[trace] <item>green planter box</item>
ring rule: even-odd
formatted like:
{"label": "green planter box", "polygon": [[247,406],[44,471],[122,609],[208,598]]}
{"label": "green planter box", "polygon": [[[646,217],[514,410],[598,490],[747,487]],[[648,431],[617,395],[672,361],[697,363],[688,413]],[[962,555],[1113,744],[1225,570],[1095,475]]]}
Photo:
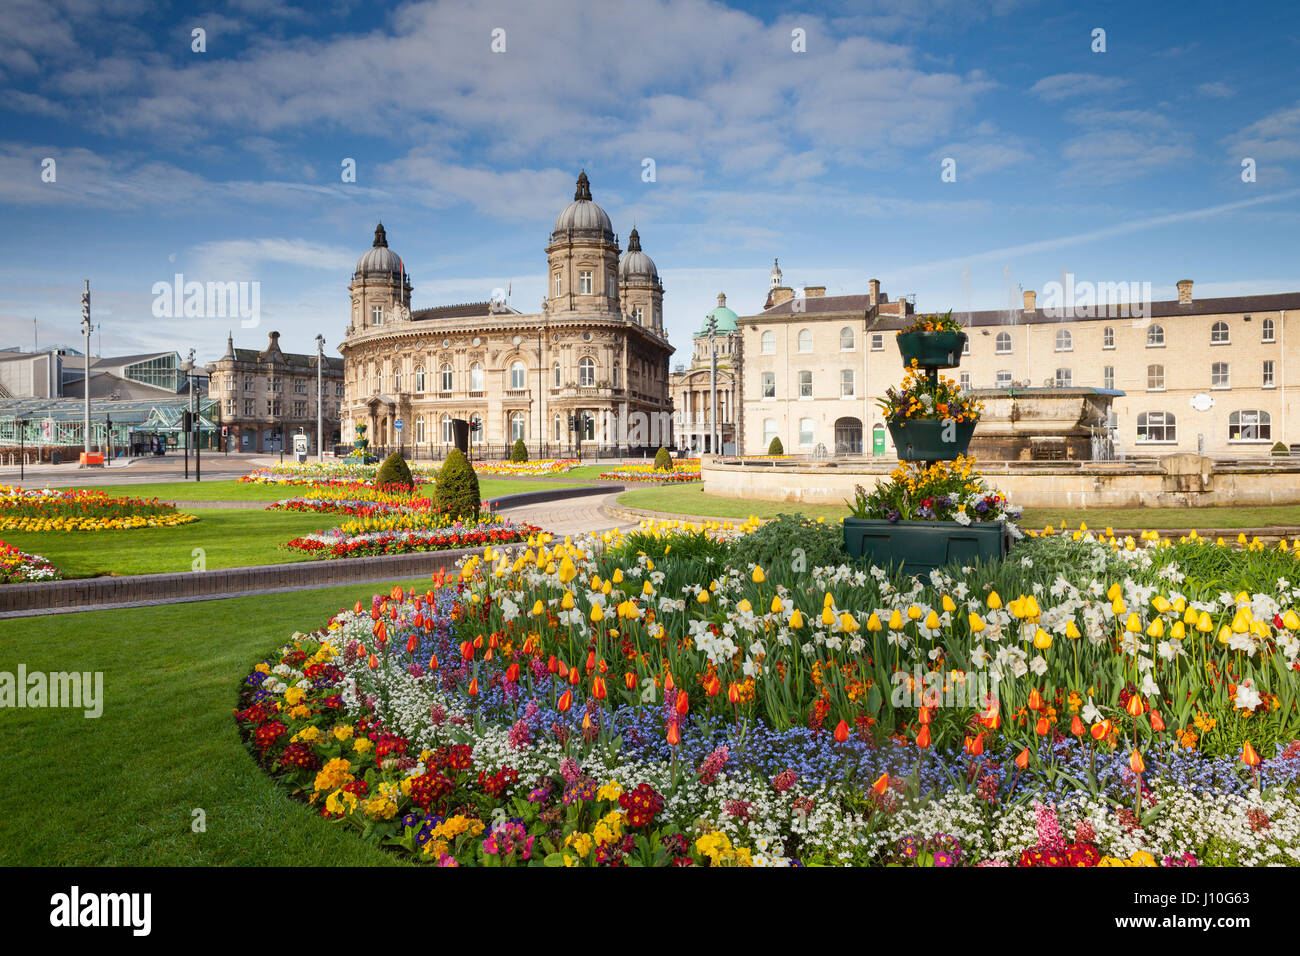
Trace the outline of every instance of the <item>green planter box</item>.
{"label": "green planter box", "polygon": [[897,342],[905,368],[909,366],[914,358],[921,367],[951,368],[958,367],[968,338],[965,332],[912,332],[898,335]]}
{"label": "green planter box", "polygon": [[1010,548],[1010,536],[1003,522],[972,522],[969,526],[947,521],[893,521],[847,517],[843,521],[844,547],[853,558],[864,558],[872,564],[884,567],[900,566],[906,574],[920,574],[950,564],[1002,559]]}
{"label": "green planter box", "polygon": [[[976,422],[946,422],[942,420],[906,420],[901,422],[889,422],[888,428],[899,459],[909,461],[953,460],[967,452],[975,427]],[[948,436],[954,440],[944,441],[945,429],[951,429]]]}

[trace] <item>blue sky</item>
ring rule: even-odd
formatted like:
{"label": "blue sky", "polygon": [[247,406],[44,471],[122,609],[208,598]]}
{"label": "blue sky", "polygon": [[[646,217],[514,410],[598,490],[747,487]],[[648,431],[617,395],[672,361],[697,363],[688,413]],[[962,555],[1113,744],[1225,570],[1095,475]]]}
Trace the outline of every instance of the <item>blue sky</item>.
{"label": "blue sky", "polygon": [[[414,280],[416,307],[483,299],[509,282],[515,308],[536,312],[545,289],[545,239],[582,166],[622,238],[635,223],[666,284],[665,319],[680,360],[719,290],[742,315],[760,310],[774,255],[792,286],[826,284],[829,294],[863,292],[874,277],[892,297],[915,292],[920,310],[998,308],[1070,270],[1081,280],[1151,282],[1156,298],[1173,297],[1177,279],[1194,278],[1196,296],[1300,290],[1300,14],[1293,4],[965,2],[961,0],[865,0],[809,6],[693,0],[377,3],[240,0],[209,9],[134,0],[5,0],[0,20],[0,345],[32,346],[35,315],[42,345],[80,342],[78,290],[90,278],[105,354],[193,346],[204,361],[217,357],[233,324],[238,345],[259,347],[276,328],[286,349],[308,351],[318,331],[336,346],[348,319],[347,281],[380,216]],[[261,327],[248,330],[221,318],[154,319],[152,286],[179,271],[189,280],[261,282]],[[357,182],[341,183],[341,161],[356,159]],[[192,52],[192,29],[206,30],[206,53]],[[956,160],[956,182],[940,181],[944,158]],[[493,29],[505,30],[505,53],[491,52]],[[55,159],[56,182],[42,182],[43,159]],[[1255,160],[1255,182],[1242,182],[1243,158]],[[1105,52],[1092,52],[1094,29],[1105,30]],[[644,159],[655,160],[656,181],[642,181]],[[806,36],[806,52],[792,51],[794,30]]]}

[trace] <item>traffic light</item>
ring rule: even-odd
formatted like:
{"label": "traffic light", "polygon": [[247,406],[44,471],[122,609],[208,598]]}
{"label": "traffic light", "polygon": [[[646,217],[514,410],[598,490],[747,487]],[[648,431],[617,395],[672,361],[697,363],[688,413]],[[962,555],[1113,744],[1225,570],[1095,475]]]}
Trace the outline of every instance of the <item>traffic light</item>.
{"label": "traffic light", "polygon": [[182,424],[182,428],[185,433],[191,432],[193,428],[193,419],[192,412],[188,410],[183,412]]}

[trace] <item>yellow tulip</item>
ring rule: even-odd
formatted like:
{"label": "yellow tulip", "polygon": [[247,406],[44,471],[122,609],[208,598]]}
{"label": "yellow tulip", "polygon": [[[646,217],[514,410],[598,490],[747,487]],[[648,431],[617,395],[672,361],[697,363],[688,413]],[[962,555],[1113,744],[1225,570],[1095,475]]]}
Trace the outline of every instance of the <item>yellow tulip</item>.
{"label": "yellow tulip", "polygon": [[763,569],[759,566],[756,565],[752,573],[752,579],[754,583],[763,583],[765,580],[765,575]]}
{"label": "yellow tulip", "polygon": [[986,603],[989,608],[995,610],[999,609],[1003,606],[1002,601],[998,593],[994,590],[989,593]]}
{"label": "yellow tulip", "polygon": [[572,610],[574,607],[574,596],[572,592],[566,590],[561,601],[561,608],[564,610]]}
{"label": "yellow tulip", "polygon": [[968,621],[970,629],[973,633],[978,633],[983,631],[987,627],[984,621],[976,612],[970,612],[968,616]]}
{"label": "yellow tulip", "polygon": [[593,604],[591,608],[590,616],[590,621],[593,623],[598,623],[604,620],[604,614],[600,604]]}
{"label": "yellow tulip", "polygon": [[827,606],[823,610],[821,617],[821,621],[823,625],[830,626],[835,622],[835,614],[831,607]]}
{"label": "yellow tulip", "polygon": [[951,613],[956,610],[956,605],[949,596],[945,594],[942,598],[941,606],[945,612]]}
{"label": "yellow tulip", "polygon": [[752,607],[751,602],[747,599],[742,599],[737,605],[737,610],[742,613],[752,612]]}
{"label": "yellow tulip", "polygon": [[880,620],[877,614],[873,611],[869,616],[867,623],[867,629],[871,632],[879,632],[882,628]]}
{"label": "yellow tulip", "polygon": [[803,617],[801,611],[796,608],[792,613],[790,618],[789,625],[792,629],[800,629],[803,625]]}
{"label": "yellow tulip", "polygon": [[1040,650],[1045,650],[1051,647],[1052,643],[1052,639],[1051,635],[1041,628],[1038,628],[1034,636],[1033,643],[1036,648]]}
{"label": "yellow tulip", "polygon": [[893,630],[899,630],[903,626],[903,622],[901,614],[896,608],[891,614],[888,623],[889,628]]}
{"label": "yellow tulip", "polygon": [[771,614],[778,614],[782,612],[783,606],[779,596],[774,596],[771,603],[770,610]]}
{"label": "yellow tulip", "polygon": [[1070,639],[1078,639],[1081,635],[1073,619],[1067,622],[1065,635]]}

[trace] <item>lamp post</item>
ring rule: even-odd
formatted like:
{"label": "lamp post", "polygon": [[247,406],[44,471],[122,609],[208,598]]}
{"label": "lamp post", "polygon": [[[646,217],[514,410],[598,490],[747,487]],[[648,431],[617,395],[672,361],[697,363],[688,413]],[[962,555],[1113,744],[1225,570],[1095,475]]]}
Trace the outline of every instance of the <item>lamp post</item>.
{"label": "lamp post", "polygon": [[543,361],[543,331],[539,326],[538,333],[538,387],[537,410],[537,430],[538,446],[537,457],[540,461],[544,456],[542,450],[543,434],[543,413],[542,404],[544,392]]}
{"label": "lamp post", "polygon": [[92,327],[90,316],[90,297],[89,280],[85,279],[81,299],[82,329],[85,340],[84,369],[84,412],[83,431],[85,460],[88,461],[91,447],[90,440],[90,384],[89,380],[90,358],[90,338]]}
{"label": "lamp post", "polygon": [[184,477],[187,481],[189,477],[189,454],[190,436],[192,428],[192,394],[193,390],[191,373],[194,361],[194,350],[190,349],[188,358],[180,362],[179,367],[180,371],[184,373],[188,391],[187,404],[191,409],[182,414],[179,433],[185,435],[185,443],[183,448],[184,460]]}
{"label": "lamp post", "polygon": [[719,455],[717,431],[717,360],[715,339],[716,333],[716,316],[711,312],[708,318],[708,335],[710,354],[710,437],[711,452],[715,455]]}
{"label": "lamp post", "polygon": [[318,333],[316,340],[318,351],[317,377],[318,381],[317,423],[318,427],[318,461],[323,462],[323,374],[322,370],[323,362],[323,350],[325,343],[324,337]]}
{"label": "lamp post", "polygon": [[20,436],[20,481],[25,479],[25,433],[27,421],[24,419],[18,421],[19,432]]}

